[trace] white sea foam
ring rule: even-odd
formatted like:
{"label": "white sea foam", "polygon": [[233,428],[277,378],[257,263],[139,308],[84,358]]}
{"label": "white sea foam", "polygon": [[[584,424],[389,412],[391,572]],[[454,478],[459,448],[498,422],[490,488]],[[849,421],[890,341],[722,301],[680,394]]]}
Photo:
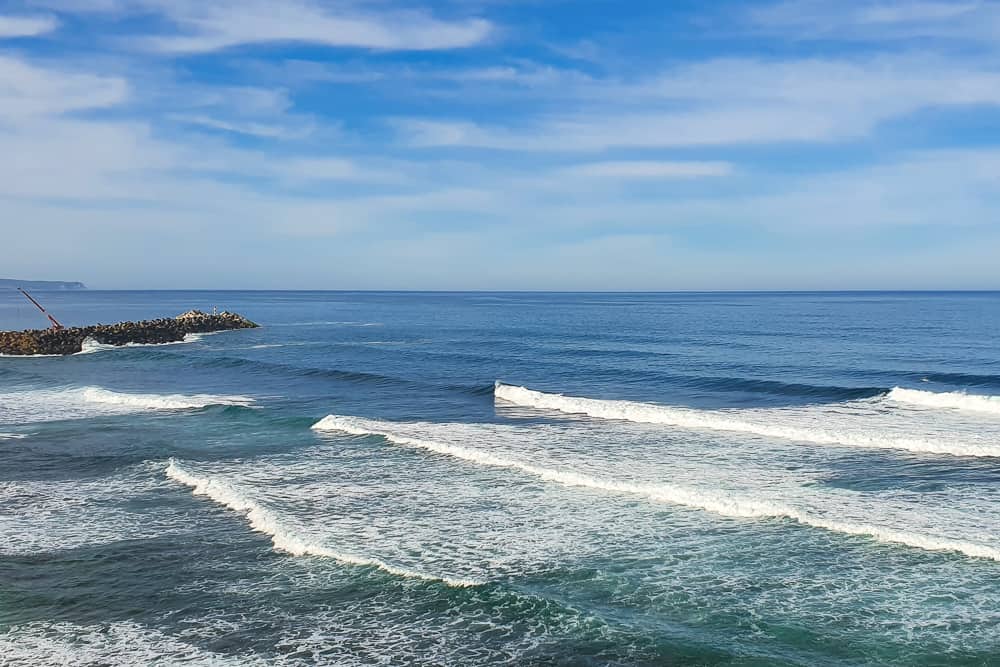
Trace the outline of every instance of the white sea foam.
{"label": "white sea foam", "polygon": [[52,357],[58,357],[63,355],[51,354],[44,354],[24,355],[10,354],[0,353],[0,358],[25,359],[47,358]]}
{"label": "white sea foam", "polygon": [[74,354],[79,355],[92,354],[97,352],[116,349],[116,346],[108,344],[101,343],[91,337],[87,337],[81,342],[81,351]]}
{"label": "white sea foam", "polygon": [[172,394],[135,394],[115,392],[97,387],[87,387],[82,390],[83,397],[86,402],[116,405],[141,409],[158,410],[175,410],[204,408],[213,405],[225,405],[248,406],[254,404],[254,399],[248,396],[199,394],[190,395]]}
{"label": "white sea foam", "polygon": [[[1000,445],[993,442],[969,442],[932,440],[899,434],[888,435],[863,424],[832,428],[824,427],[823,420],[834,416],[828,413],[798,409],[746,409],[703,410],[621,400],[602,400],[542,392],[496,382],[494,393],[497,399],[525,407],[553,410],[571,414],[581,414],[597,418],[665,425],[691,429],[738,432],[823,445],[840,445],[852,447],[907,450],[913,452],[984,457],[1000,457]],[[854,405],[872,405],[857,400]]]}
{"label": "white sea foam", "polygon": [[202,649],[193,644],[132,622],[118,622],[87,626],[68,623],[54,623],[36,622],[13,627],[0,635],[0,664],[12,666],[60,665],[64,667],[83,667],[97,665],[117,666],[148,665],[192,665],[208,667],[239,667],[245,665],[265,665],[267,661],[251,656],[232,657]]}
{"label": "white sea foam", "polygon": [[275,549],[296,556],[310,555],[331,558],[346,564],[374,567],[397,576],[444,582],[451,586],[462,587],[480,585],[479,581],[432,575],[388,564],[378,558],[342,553],[325,546],[307,541],[283,524],[274,513],[226,481],[211,477],[201,477],[183,469],[174,459],[170,459],[166,471],[167,477],[192,488],[193,495],[204,495],[216,502],[245,515],[252,529],[270,536]]}
{"label": "white sea foam", "polygon": [[28,437],[24,434],[8,433],[0,433],[0,440],[9,439],[22,439]]}
{"label": "white sea foam", "polygon": [[[85,355],[106,351],[116,350],[124,348],[147,347],[156,347],[192,343],[201,340],[206,334],[193,333],[191,334],[186,334],[182,340],[160,343],[134,343],[132,342],[121,345],[114,345],[102,343],[91,337],[85,338],[81,344],[81,351],[72,354],[74,356]],[[19,355],[0,354],[0,357],[11,358],[37,358],[60,357],[65,355],[53,354]]]}
{"label": "white sea foam", "polygon": [[[109,476],[87,479],[0,480],[0,554],[32,554],[61,551],[131,540],[155,539],[190,531],[189,517],[183,509],[161,506],[159,494],[169,485],[158,474],[163,465],[158,465],[155,473],[144,464],[119,469]],[[137,512],[134,506],[156,506],[156,512]],[[0,651],[0,666],[4,659]]]}
{"label": "white sea foam", "polygon": [[573,487],[582,487],[601,491],[642,496],[651,500],[700,509],[724,516],[740,518],[767,518],[788,519],[806,525],[844,534],[871,537],[879,541],[896,543],[927,550],[960,552],[970,556],[1000,561],[1000,549],[967,541],[922,534],[869,524],[834,520],[779,503],[722,491],[660,483],[653,484],[602,478],[573,471],[543,467],[503,455],[458,445],[401,435],[393,429],[392,423],[355,417],[329,415],[312,426],[313,430],[334,431],[355,435],[375,435],[397,444],[426,450],[482,465],[516,470],[546,481]]}
{"label": "white sea foam", "polygon": [[964,392],[933,392],[895,387],[887,394],[886,398],[895,402],[915,405],[932,408],[953,409],[989,413],[1000,415],[1000,396],[980,395],[968,394]]}
{"label": "white sea foam", "polygon": [[[191,343],[199,341],[207,334],[201,333],[190,333],[185,335],[182,340],[159,343],[139,343],[131,342],[120,345],[116,345],[101,343],[90,337],[85,338],[82,342],[80,352],[74,353],[77,355],[92,354],[98,352],[114,350],[124,348],[147,347],[156,347],[183,344]],[[60,356],[58,355],[38,355],[41,356]]]}
{"label": "white sea foam", "polygon": [[20,424],[125,414],[147,411],[199,409],[213,405],[251,406],[255,400],[248,396],[200,394],[187,395],[177,394],[136,394],[113,391],[98,387],[84,387],[20,391],[0,394],[0,424]]}

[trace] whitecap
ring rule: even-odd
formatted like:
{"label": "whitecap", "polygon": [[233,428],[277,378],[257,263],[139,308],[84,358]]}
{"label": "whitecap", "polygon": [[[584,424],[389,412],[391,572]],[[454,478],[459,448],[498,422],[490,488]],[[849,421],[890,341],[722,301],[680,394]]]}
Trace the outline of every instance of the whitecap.
{"label": "whitecap", "polygon": [[[596,418],[665,425],[689,429],[737,432],[822,445],[839,445],[851,447],[907,450],[912,452],[984,457],[1000,457],[1000,444],[968,437],[967,441],[930,439],[895,432],[888,434],[880,431],[877,425],[866,422],[865,415],[858,411],[853,422],[822,407],[759,409],[729,409],[707,410],[622,400],[604,400],[547,393],[497,382],[494,391],[495,398],[518,406],[585,415]],[[870,408],[884,397],[838,404],[842,407]]]}
{"label": "whitecap", "polygon": [[599,477],[567,469],[549,468],[501,454],[449,443],[413,437],[399,433],[392,423],[355,417],[329,415],[312,426],[317,431],[334,431],[354,435],[374,435],[399,445],[422,449],[480,465],[515,470],[543,480],[569,487],[581,487],[605,492],[641,496],[650,500],[694,508],[729,517],[759,519],[784,519],[843,534],[870,537],[883,542],[896,543],[931,551],[955,551],[970,556],[1000,561],[1000,548],[964,540],[916,533],[868,523],[836,520],[778,502],[731,492],[666,483],[647,483]]}
{"label": "whitecap", "polygon": [[0,634],[0,652],[4,665],[60,665],[66,667],[82,667],[96,665],[123,667],[142,664],[194,665],[208,667],[238,667],[244,665],[264,665],[268,663],[253,656],[232,657],[203,649],[191,643],[130,621],[116,621],[108,624],[92,625],[81,625],[65,622],[56,623],[36,622],[13,626]]}
{"label": "whitecap", "polygon": [[[189,333],[184,336],[182,340],[157,343],[143,343],[131,342],[120,345],[116,345],[101,343],[92,337],[88,337],[83,340],[81,346],[81,351],[73,354],[78,355],[92,354],[98,352],[113,350],[124,348],[149,347],[155,347],[175,345],[192,343],[200,341],[207,334],[203,333]],[[39,355],[42,356],[61,356],[59,355]]]}
{"label": "whitecap", "polygon": [[1000,415],[1000,396],[968,394],[964,392],[934,392],[894,387],[887,395],[887,399],[900,403],[908,404],[931,408],[937,408],[961,410],[988,413]]}
{"label": "whitecap", "polygon": [[18,392],[0,393],[0,424],[21,424],[125,414],[147,411],[188,410],[218,405],[251,406],[255,401],[252,397],[237,395],[193,394],[145,394],[118,392],[98,387],[85,387],[28,390]]}
{"label": "whitecap", "polygon": [[99,387],[87,387],[82,390],[83,399],[88,402],[154,410],[174,410],[197,409],[215,405],[249,406],[254,403],[254,398],[240,395],[223,395],[201,394],[186,395],[178,394],[134,394],[110,391]]}
{"label": "whitecap", "polygon": [[433,575],[389,564],[378,558],[340,552],[326,546],[307,541],[286,525],[270,510],[227,481],[218,478],[198,476],[182,468],[175,459],[171,458],[165,472],[167,477],[192,488],[193,495],[203,495],[228,508],[245,515],[252,529],[270,536],[275,549],[296,556],[316,556],[330,558],[346,564],[373,567],[397,576],[427,580],[440,581],[454,587],[464,587],[480,585],[480,581]]}

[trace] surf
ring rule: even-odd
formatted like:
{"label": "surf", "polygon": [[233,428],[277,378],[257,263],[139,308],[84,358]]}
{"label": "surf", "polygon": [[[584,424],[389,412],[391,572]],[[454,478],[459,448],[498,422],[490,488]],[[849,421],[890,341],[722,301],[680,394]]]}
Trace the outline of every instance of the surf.
{"label": "surf", "polygon": [[223,405],[248,407],[255,403],[253,398],[240,395],[223,395],[201,394],[186,395],[180,394],[135,394],[116,392],[98,387],[86,387],[81,390],[82,399],[88,403],[107,404],[141,409],[156,410],[178,410],[199,409],[215,405]]}
{"label": "surf", "polygon": [[170,458],[164,473],[168,478],[191,488],[193,495],[206,497],[244,516],[252,529],[270,536],[274,550],[297,556],[313,556],[329,558],[348,565],[372,567],[400,577],[442,582],[453,587],[468,587],[482,585],[481,581],[428,574],[389,564],[378,558],[345,553],[305,540],[283,524],[275,514],[262,504],[246,495],[242,490],[222,479],[197,475],[184,469],[175,459]]}
{"label": "surf", "polygon": [[964,392],[934,392],[895,387],[886,394],[886,399],[899,403],[939,409],[951,409],[1000,415],[1000,396],[968,394]]}
{"label": "surf", "polygon": [[328,415],[312,426],[313,430],[342,433],[357,436],[376,436],[394,444],[428,451],[479,465],[513,470],[568,487],[579,487],[603,492],[638,496],[654,501],[692,508],[731,518],[789,520],[804,525],[837,533],[871,538],[881,542],[900,544],[925,550],[958,552],[971,557],[1000,561],[1000,549],[967,541],[909,532],[878,525],[835,520],[813,514],[784,504],[722,491],[716,491],[666,483],[653,484],[598,477],[567,469],[548,468],[507,456],[458,445],[404,435],[394,431],[392,423],[350,416]]}
{"label": "surf", "polygon": [[150,412],[195,410],[215,406],[254,407],[255,398],[241,395],[191,394],[145,394],[118,392],[96,386],[29,390],[16,392],[0,393],[0,424],[13,424],[36,423]]}
{"label": "surf", "polygon": [[[119,345],[102,343],[91,337],[85,338],[81,344],[81,350],[71,355],[76,356],[92,354],[99,352],[117,350],[125,348],[160,347],[192,343],[200,341],[206,335],[211,335],[204,333],[190,333],[184,335],[182,340],[159,343],[140,343],[130,342]],[[62,356],[60,355],[33,355],[36,356]]]}
{"label": "surf", "polygon": [[[822,445],[837,445],[862,448],[897,449],[920,453],[981,457],[1000,457],[1000,445],[984,444],[969,442],[943,442],[909,437],[799,425],[788,421],[789,416],[803,414],[801,410],[795,412],[782,408],[750,410],[727,409],[713,410],[696,409],[622,400],[607,400],[569,396],[532,390],[522,386],[509,385],[496,381],[493,394],[497,400],[524,407],[557,411],[568,414],[580,414],[595,418],[663,425],[689,429],[734,432]],[[807,415],[813,421],[822,414]]]}

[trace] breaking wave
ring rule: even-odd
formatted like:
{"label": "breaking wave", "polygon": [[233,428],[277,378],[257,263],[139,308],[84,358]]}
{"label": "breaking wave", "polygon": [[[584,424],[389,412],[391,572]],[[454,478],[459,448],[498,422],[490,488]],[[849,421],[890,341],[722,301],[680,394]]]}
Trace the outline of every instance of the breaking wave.
{"label": "breaking wave", "polygon": [[[160,343],[136,343],[132,342],[121,345],[115,345],[102,343],[93,338],[89,337],[85,338],[82,342],[80,351],[74,354],[79,355],[90,354],[103,351],[114,350],[125,348],[146,347],[159,347],[197,342],[206,334],[196,333],[185,334],[183,340]],[[61,356],[59,355],[37,355],[40,356]]]}
{"label": "breaking wave", "polygon": [[974,557],[1000,561],[1000,549],[971,542],[915,533],[869,524],[833,520],[788,506],[726,492],[662,483],[652,484],[602,478],[567,470],[546,468],[505,456],[458,445],[410,437],[392,431],[393,423],[354,417],[329,415],[312,426],[314,430],[339,432],[359,436],[374,435],[399,445],[426,450],[481,465],[516,470],[546,481],[570,487],[580,487],[602,491],[640,496],[655,501],[694,508],[729,517],[791,520],[801,524],[843,534],[868,537],[882,542],[895,543],[931,551],[955,551]]}
{"label": "breaking wave", "polygon": [[117,392],[93,386],[78,388],[41,389],[0,394],[0,424],[22,424],[118,415],[147,411],[202,409],[214,405],[223,405],[248,407],[254,405],[254,399],[246,396],[199,394],[190,395],[174,394],[137,394]]}
{"label": "breaking wave", "polygon": [[1000,457],[1000,445],[956,442],[941,442],[894,435],[890,436],[866,431],[816,428],[808,423],[815,423],[817,414],[813,412],[803,424],[782,423],[781,419],[797,413],[781,408],[762,410],[708,410],[677,407],[622,400],[603,400],[548,393],[496,382],[494,390],[495,398],[524,407],[553,410],[571,414],[582,414],[597,418],[666,425],[692,429],[736,432],[823,445],[838,445],[863,448],[898,449],[916,452],[961,456]]}
{"label": "breaking wave", "polygon": [[87,387],[82,390],[83,399],[88,402],[123,406],[141,409],[164,410],[198,409],[214,405],[224,405],[249,406],[254,403],[254,399],[246,396],[200,394],[190,395],[172,394],[168,395],[152,394],[134,394],[114,392],[97,387]]}
{"label": "breaking wave", "polygon": [[24,434],[6,433],[0,433],[0,440],[11,439],[22,439],[28,437]]}
{"label": "breaking wave", "polygon": [[963,410],[990,413],[1000,415],[1000,396],[978,395],[971,395],[964,392],[933,392],[895,387],[885,396],[890,400],[898,402],[926,407]]}
{"label": "breaking wave", "polygon": [[183,469],[174,458],[170,458],[165,473],[167,477],[192,488],[193,495],[203,495],[228,508],[245,515],[252,529],[270,536],[275,549],[296,556],[308,555],[330,558],[346,564],[373,567],[397,576],[442,582],[450,586],[461,587],[481,585],[479,581],[432,575],[388,564],[380,559],[338,552],[325,546],[306,541],[282,524],[272,512],[256,501],[248,497],[234,486],[218,478],[198,476]]}
{"label": "breaking wave", "polygon": [[0,353],[0,358],[30,359],[56,357],[62,356],[63,355],[51,354],[38,354],[26,355],[12,354]]}

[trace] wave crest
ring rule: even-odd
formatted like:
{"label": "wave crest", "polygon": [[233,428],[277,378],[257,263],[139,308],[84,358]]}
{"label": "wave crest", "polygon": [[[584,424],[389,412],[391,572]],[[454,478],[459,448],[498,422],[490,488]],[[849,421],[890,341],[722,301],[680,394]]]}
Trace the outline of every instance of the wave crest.
{"label": "wave crest", "polygon": [[137,394],[117,392],[95,386],[68,388],[36,389],[6,393],[0,391],[0,424],[25,424],[132,414],[137,412],[199,409],[215,405],[224,405],[250,407],[255,403],[254,399],[246,396],[199,394],[188,395],[176,394]]}
{"label": "wave crest", "polygon": [[480,585],[484,582],[431,575],[391,565],[377,558],[346,554],[305,540],[283,525],[271,511],[227,482],[216,478],[198,476],[182,468],[172,457],[165,470],[166,477],[192,488],[193,495],[203,495],[232,510],[244,514],[253,530],[269,535],[275,549],[296,556],[310,555],[330,558],[346,564],[373,567],[397,576],[442,582],[450,586],[461,587]]}
{"label": "wave crest", "polygon": [[314,430],[339,432],[357,436],[374,435],[399,445],[421,449],[482,465],[515,470],[568,487],[580,487],[613,493],[636,495],[655,501],[689,507],[728,517],[791,520],[801,524],[843,534],[873,538],[878,541],[899,544],[931,551],[952,551],[975,557],[1000,561],[1000,549],[965,541],[898,530],[876,525],[833,520],[784,505],[722,491],[702,489],[663,483],[652,484],[601,478],[568,470],[546,468],[505,456],[458,445],[410,437],[394,432],[392,423],[347,416],[329,415],[312,426]]}
{"label": "wave crest", "polygon": [[197,409],[215,405],[224,405],[249,406],[254,403],[254,399],[246,396],[199,394],[191,395],[171,394],[167,395],[153,394],[133,394],[116,392],[97,387],[87,387],[82,390],[82,397],[86,402],[140,409],[163,410]]}
{"label": "wave crest", "polygon": [[494,392],[495,398],[520,406],[558,411],[571,414],[581,414],[597,418],[666,425],[692,429],[737,432],[822,445],[838,445],[863,448],[896,449],[925,453],[983,457],[1000,457],[1000,446],[989,444],[942,442],[899,436],[889,436],[876,433],[827,429],[791,423],[781,423],[783,409],[771,409],[754,414],[749,411],[733,410],[703,410],[621,400],[603,400],[548,393],[496,382]]}
{"label": "wave crest", "polygon": [[964,392],[934,392],[894,387],[885,397],[896,402],[932,408],[939,408],[963,410],[988,413],[1000,415],[1000,396],[968,394]]}
{"label": "wave crest", "polygon": [[[81,351],[74,354],[81,355],[90,354],[103,351],[115,350],[124,348],[145,347],[156,347],[198,342],[202,337],[208,334],[201,333],[189,333],[184,336],[182,340],[159,343],[139,343],[131,342],[120,345],[115,345],[102,343],[91,337],[85,338],[81,344]],[[50,356],[61,356],[59,355],[47,355]]]}

